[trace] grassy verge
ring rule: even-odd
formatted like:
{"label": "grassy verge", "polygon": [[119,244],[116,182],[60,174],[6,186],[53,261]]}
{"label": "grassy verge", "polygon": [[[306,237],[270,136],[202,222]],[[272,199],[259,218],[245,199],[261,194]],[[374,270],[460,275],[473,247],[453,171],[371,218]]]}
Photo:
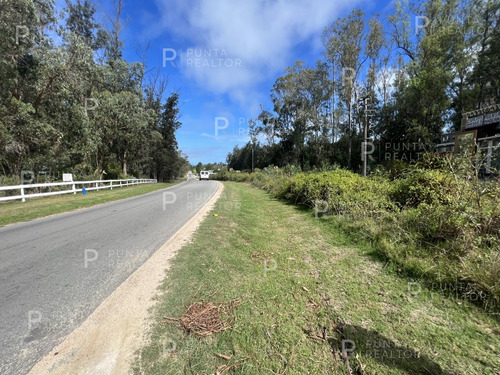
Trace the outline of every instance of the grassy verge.
{"label": "grassy verge", "polygon": [[[162,293],[154,312],[155,322],[151,328],[149,344],[143,349],[134,366],[134,374],[213,374],[218,373],[261,374],[346,374],[348,364],[354,374],[495,374],[500,372],[500,328],[495,316],[486,314],[468,301],[447,297],[435,290],[427,289],[376,259],[369,244],[354,247],[351,239],[339,228],[338,218],[315,219],[310,211],[280,202],[264,192],[245,184],[226,182],[224,193],[214,209],[218,216],[209,215],[195,235],[194,240],[179,252],[161,289]],[[234,311],[235,322],[232,328],[217,334],[204,337],[186,333],[172,319],[165,323],[165,317],[180,318],[191,303],[199,301],[223,303],[238,298],[243,302]],[[342,342],[349,355],[348,363],[342,356]]]}
{"label": "grassy verge", "polygon": [[496,180],[483,181],[472,173],[471,160],[457,158],[431,159],[425,162],[433,166],[411,166],[398,178],[391,181],[387,175],[372,175],[367,178],[346,170],[292,174],[271,168],[249,174],[224,172],[216,175],[219,179],[240,182],[248,182],[269,192],[274,196],[298,204],[314,207],[319,214],[337,216],[348,235],[366,241],[370,241],[379,254],[398,266],[405,273],[431,285],[435,284],[451,293],[466,295],[488,310],[500,313],[500,186]]}
{"label": "grassy verge", "polygon": [[178,182],[168,183],[147,184],[117,188],[111,190],[89,191],[85,196],[80,193],[75,195],[71,194],[52,196],[42,198],[28,199],[24,203],[20,201],[13,201],[0,203],[0,226],[30,220],[55,214],[70,211],[116,200],[132,197],[168,187],[177,184]]}

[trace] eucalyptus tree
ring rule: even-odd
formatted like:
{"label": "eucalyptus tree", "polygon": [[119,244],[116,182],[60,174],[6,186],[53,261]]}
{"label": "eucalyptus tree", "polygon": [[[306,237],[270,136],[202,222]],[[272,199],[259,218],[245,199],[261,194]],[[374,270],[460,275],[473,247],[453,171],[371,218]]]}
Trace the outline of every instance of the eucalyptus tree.
{"label": "eucalyptus tree", "polygon": [[181,127],[179,103],[179,93],[172,93],[167,99],[165,103],[162,107],[160,116],[158,120],[158,131],[161,136],[161,141],[153,152],[153,158],[155,166],[155,173],[158,179],[166,181],[174,178],[181,165],[184,164],[182,155],[179,154],[178,144],[175,133]]}
{"label": "eucalyptus tree", "polygon": [[467,108],[467,110],[476,109],[485,104],[500,103],[500,30],[500,2],[491,0],[481,1],[477,0],[472,2],[471,6],[475,16],[471,22],[470,30],[472,31],[471,39],[475,42],[473,45],[477,55],[477,62],[471,75],[468,82],[470,86],[469,95],[472,94],[473,108]]}
{"label": "eucalyptus tree", "polygon": [[4,173],[19,176],[22,168],[31,168],[36,161],[38,152],[47,148],[48,140],[54,133],[52,128],[40,115],[35,107],[41,90],[43,90],[43,80],[38,71],[47,50],[51,48],[50,40],[45,33],[47,29],[54,29],[54,2],[50,0],[31,1],[27,0],[5,0],[0,5],[0,27],[2,31],[0,38],[0,141],[3,147],[0,152],[0,161]]}
{"label": "eucalyptus tree", "polygon": [[[405,62],[404,71],[408,78],[406,85],[398,87],[398,93],[394,96],[396,110],[400,115],[397,122],[403,122],[403,130],[395,141],[416,142],[427,148],[431,147],[439,140],[439,136],[446,122],[446,117],[451,105],[451,98],[449,90],[456,78],[456,66],[454,65],[459,47],[457,43],[460,27],[458,19],[459,5],[457,0],[438,1],[434,0],[429,0],[420,4],[396,1],[395,12],[389,19],[392,26],[392,37]],[[414,15],[414,27],[412,28],[411,15]]]}
{"label": "eucalyptus tree", "polygon": [[257,132],[260,134],[264,134],[268,145],[272,145],[275,144],[276,132],[276,117],[269,111],[265,109],[261,106],[261,110],[256,120],[257,122]]}
{"label": "eucalyptus tree", "polygon": [[[108,15],[109,26],[107,30],[95,20],[96,6],[89,0],[67,0],[60,21],[55,18],[54,0],[5,0],[0,3],[0,26],[2,30],[0,37],[0,174],[19,176],[22,169],[31,169],[36,173],[43,170],[54,176],[61,172],[70,171],[82,176],[93,174],[116,176],[123,174],[151,175],[161,169],[169,179],[186,166],[186,160],[178,148],[175,138],[175,131],[181,124],[177,120],[169,125],[162,125],[173,112],[178,117],[178,96],[174,95],[162,106],[166,83],[161,78],[151,85],[145,84],[145,64],[125,61],[122,56],[123,44],[121,34],[127,22],[123,20],[123,1],[115,0],[115,13]],[[164,154],[168,155],[168,168],[164,164]]]}
{"label": "eucalyptus tree", "polygon": [[292,66],[286,69],[286,74],[278,78],[273,86],[271,93],[271,99],[273,103],[276,116],[275,128],[282,147],[283,157],[286,163],[300,163],[306,135],[306,121],[303,112],[304,98],[301,97],[300,92],[301,83],[300,72],[303,67],[303,62],[299,61]]}
{"label": "eucalyptus tree", "polygon": [[369,67],[365,79],[365,91],[374,102],[376,97],[376,86],[378,77],[384,60],[381,56],[382,50],[388,46],[385,39],[383,27],[377,15],[370,18],[368,25],[368,31],[365,37],[365,55],[369,61]]}
{"label": "eucalyptus tree", "polygon": [[66,7],[65,11],[67,14],[65,26],[66,25],[67,32],[79,36],[94,52],[104,47],[106,35],[100,24],[97,23],[95,19],[96,8],[93,2],[86,0],[77,0],[74,2],[66,0]]}
{"label": "eucalyptus tree", "polygon": [[347,16],[337,20],[330,26],[328,46],[332,50],[327,52],[327,56],[332,56],[332,60],[337,63],[340,69],[337,90],[339,99],[344,105],[347,110],[347,125],[344,130],[344,134],[348,139],[348,167],[351,167],[352,142],[352,138],[354,134],[352,113],[353,111],[353,102],[356,96],[355,87],[360,75],[360,69],[367,60],[367,56],[362,56],[365,23],[363,18],[364,14],[360,9],[355,9]]}
{"label": "eucalyptus tree", "polygon": [[338,63],[340,51],[340,42],[336,31],[335,22],[324,29],[322,36],[323,45],[325,49],[326,65],[331,71],[331,96],[329,112],[331,131],[332,155],[335,156],[335,145],[337,133],[337,122],[338,116],[336,116],[336,93],[337,79]]}

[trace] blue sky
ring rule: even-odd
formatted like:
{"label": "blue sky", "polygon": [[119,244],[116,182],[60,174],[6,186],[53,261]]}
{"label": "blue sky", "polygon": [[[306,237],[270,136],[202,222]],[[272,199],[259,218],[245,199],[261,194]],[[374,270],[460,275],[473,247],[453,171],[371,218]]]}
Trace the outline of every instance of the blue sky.
{"label": "blue sky", "polygon": [[[297,60],[304,60],[306,64],[314,66],[323,53],[321,35],[325,27],[337,18],[345,16],[354,8],[360,7],[367,16],[377,13],[385,15],[391,6],[388,1],[332,0],[152,0],[142,1],[124,0],[123,20],[128,19],[128,24],[121,37],[125,44],[124,57],[129,61],[139,61],[137,50],[138,43],[150,43],[147,58],[148,69],[159,68],[168,81],[167,94],[176,91],[180,94],[180,103],[182,128],[176,133],[180,149],[187,155],[191,164],[225,161],[227,153],[236,145],[243,145],[248,141],[247,130],[248,120],[258,115],[260,103],[270,111],[269,93],[276,79]],[[96,17],[100,23],[106,23],[105,10],[112,11],[113,0],[105,0],[95,4],[98,9]],[[64,4],[64,0],[57,0],[58,9]]]}

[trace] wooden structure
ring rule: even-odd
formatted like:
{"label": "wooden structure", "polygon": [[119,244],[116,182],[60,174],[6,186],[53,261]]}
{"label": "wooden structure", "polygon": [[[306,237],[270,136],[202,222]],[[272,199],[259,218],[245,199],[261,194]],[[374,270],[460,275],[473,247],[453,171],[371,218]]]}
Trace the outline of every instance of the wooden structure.
{"label": "wooden structure", "polygon": [[500,105],[496,104],[463,114],[461,127],[461,131],[453,133],[444,134],[441,138],[441,143],[436,146],[436,151],[443,153],[460,153],[464,152],[468,149],[472,152],[480,152],[484,157],[483,173],[488,174],[493,172],[500,171]]}

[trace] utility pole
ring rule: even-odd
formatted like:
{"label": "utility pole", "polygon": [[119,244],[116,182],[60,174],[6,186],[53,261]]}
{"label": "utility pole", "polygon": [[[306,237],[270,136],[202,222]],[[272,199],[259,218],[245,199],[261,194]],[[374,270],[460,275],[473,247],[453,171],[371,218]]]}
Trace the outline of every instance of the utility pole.
{"label": "utility pole", "polygon": [[364,130],[364,147],[363,151],[364,155],[363,162],[363,176],[366,177],[367,173],[367,152],[368,132],[368,112],[367,108],[368,102],[369,97],[365,97],[364,100],[364,115],[365,119]]}
{"label": "utility pole", "polygon": [[256,135],[255,126],[256,124],[254,120],[253,119],[249,121],[249,135],[252,143],[251,158],[252,158],[251,162],[252,174],[254,171],[254,152],[256,140]]}
{"label": "utility pole", "polygon": [[[334,147],[336,135],[335,128],[335,76],[336,72],[335,65],[335,58],[333,58],[332,61],[332,111],[331,115],[332,133],[332,143],[333,147]],[[333,155],[335,155],[335,147],[333,150]]]}
{"label": "utility pole", "polygon": [[254,145],[255,145],[253,141],[252,143],[252,174],[254,171]]}
{"label": "utility pole", "polygon": [[368,135],[368,129],[369,125],[368,123],[368,119],[371,114],[369,115],[373,110],[369,110],[368,107],[370,97],[369,96],[365,96],[365,97],[359,100],[358,103],[363,100],[364,108],[364,140],[362,144],[362,150],[363,172],[363,176],[366,177],[367,173],[367,155]]}

